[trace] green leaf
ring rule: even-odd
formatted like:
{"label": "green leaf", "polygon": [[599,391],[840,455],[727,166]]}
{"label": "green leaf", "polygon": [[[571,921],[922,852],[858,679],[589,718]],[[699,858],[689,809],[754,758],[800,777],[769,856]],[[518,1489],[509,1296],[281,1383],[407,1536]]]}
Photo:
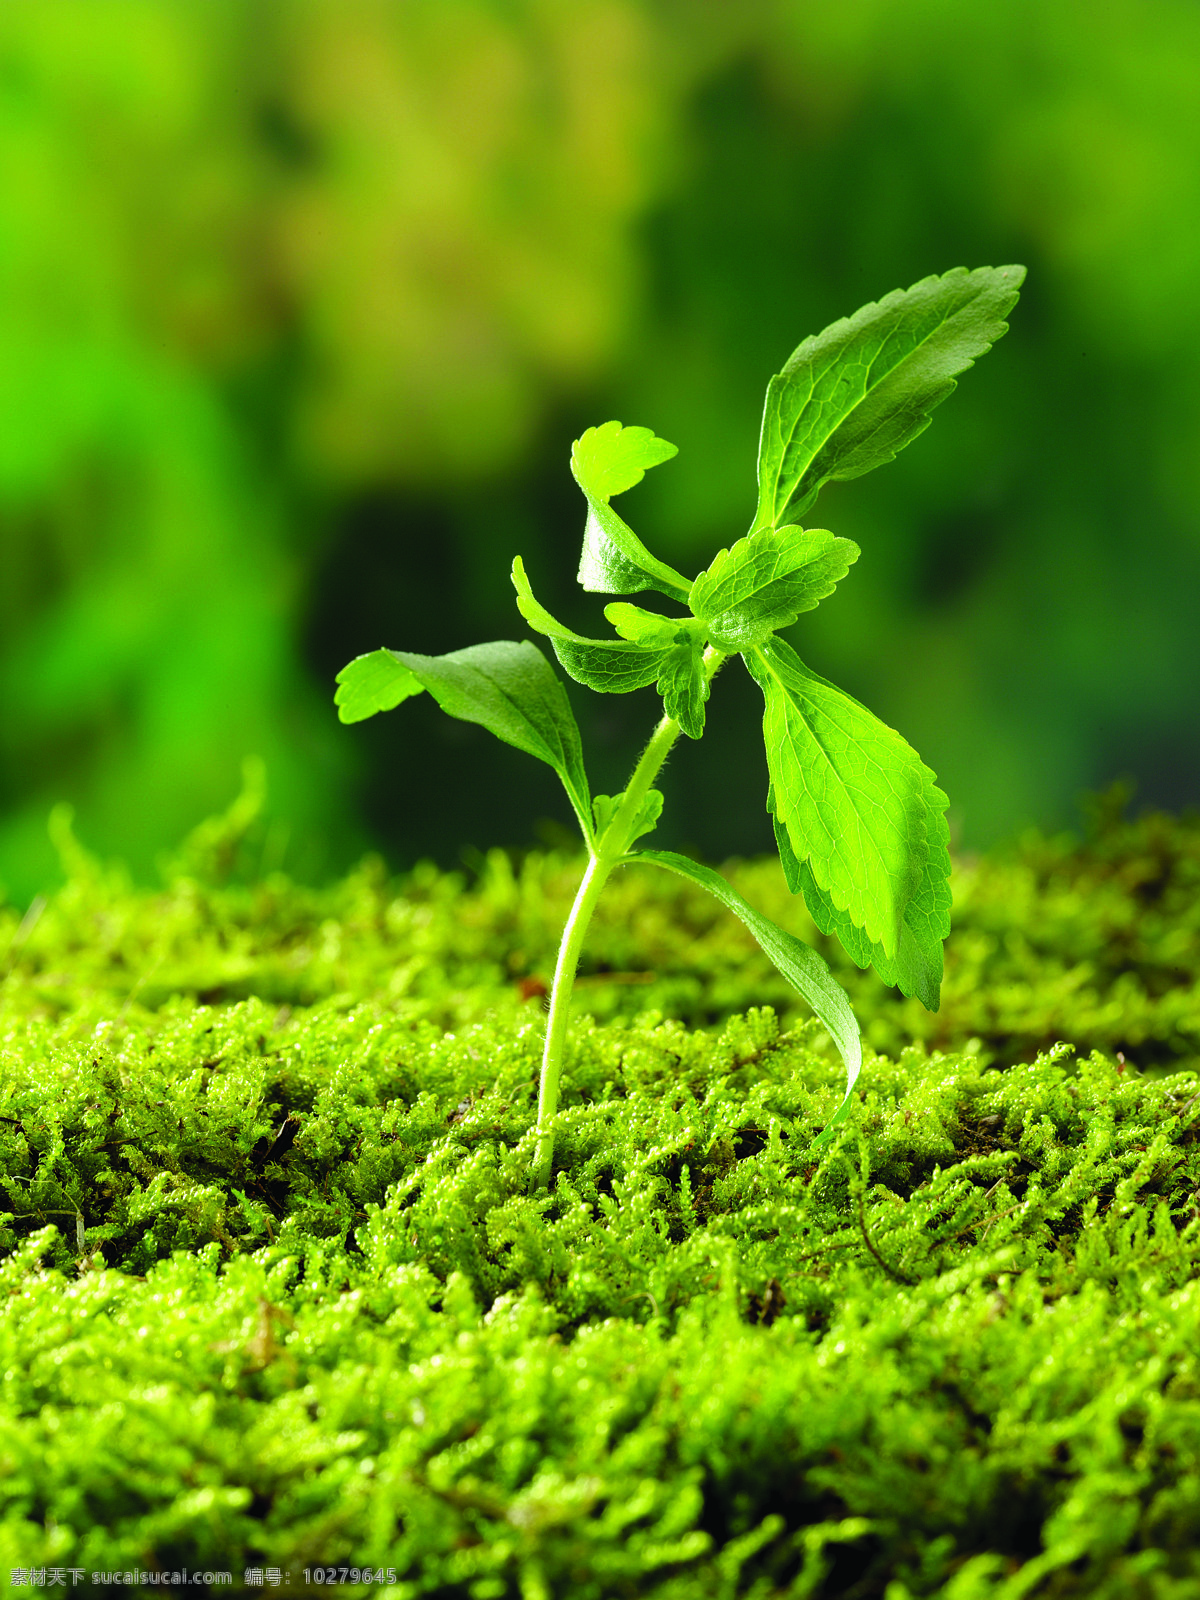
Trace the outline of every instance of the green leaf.
{"label": "green leaf", "polygon": [[561,665],[573,679],[600,692],[625,693],[655,683],[663,695],[666,713],[676,719],[687,736],[698,739],[703,733],[709,684],[703,669],[704,636],[694,618],[669,619],[621,602],[606,608],[606,615],[632,637],[604,642],[583,638],[557,621],[533,596],[520,556],[513,561],[512,577],[520,611],[531,627],[549,637]]}
{"label": "green leaf", "polygon": [[922,884],[928,850],[923,764],[903,738],[842,690],[809,671],[786,643],[774,637],[745,655],[746,664],[765,694],[764,737],[776,812],[798,861],[807,861],[818,887],[891,958],[896,955],[906,908]]}
{"label": "green leaf", "polygon": [[[655,829],[661,814],[664,798],[661,791],[651,788],[646,792],[629,837],[631,842]],[[623,801],[625,796],[623,792],[614,797],[600,795],[594,796],[593,805],[597,839],[602,835]]]}
{"label": "green leaf", "polygon": [[844,1120],[849,1111],[851,1091],[861,1068],[861,1038],[849,1000],[820,954],[752,908],[720,874],[674,852],[642,851],[630,855],[630,861],[656,864],[703,887],[743,921],[772,963],[805,999],[828,1032],[842,1059],[847,1075],[844,1098],[832,1120],[814,1143],[823,1144],[829,1139],[835,1126]]}
{"label": "green leaf", "polygon": [[[353,696],[352,705],[361,706],[366,675],[358,663],[387,655],[422,688],[426,689],[450,716],[483,726],[501,740],[549,764],[559,774],[587,838],[592,838],[591,804],[579,733],[565,690],[541,652],[530,642],[497,641],[434,657],[399,651],[380,651],[351,663],[339,676],[339,683]],[[375,709],[388,709],[400,700],[384,697]],[[376,668],[382,681],[383,669],[380,663]]]}
{"label": "green leaf", "polygon": [[948,798],[936,786],[933,773],[923,766],[927,833],[930,843],[921,884],[905,909],[896,956],[889,958],[880,943],[870,940],[863,929],[855,927],[846,912],[838,910],[828,895],[819,888],[807,863],[798,860],[776,812],[773,788],[767,798],[785,877],[792,892],[802,894],[811,917],[823,934],[836,936],[852,960],[863,970],[873,966],[883,982],[899,988],[904,995],[917,997],[929,1011],[938,1011],[943,967],[943,942],[949,933],[951,908],[949,832],[944,814]]}
{"label": "green leaf", "polygon": [[653,684],[666,669],[672,644],[659,649],[648,649],[627,640],[598,641],[584,638],[557,621],[533,596],[520,556],[514,559],[511,576],[517,595],[518,609],[531,627],[549,638],[560,663],[573,679],[599,692],[626,693]]}
{"label": "green leaf", "polygon": [[665,666],[657,681],[657,688],[662,695],[666,714],[677,721],[684,734],[695,741],[703,735],[706,717],[705,708],[710,692],[710,684],[703,668],[703,640],[693,639],[676,647],[668,656]]}
{"label": "green leaf", "polygon": [[393,709],[411,696],[423,692],[424,685],[386,649],[380,649],[356,658],[338,673],[336,681],[339,686],[335,696],[339,719],[348,724],[364,720],[379,712]]}
{"label": "green leaf", "polygon": [[1003,319],[1015,303],[1026,269],[1013,265],[1000,268],[957,269],[887,295],[803,342],[768,387],[759,448],[759,502],[754,527],[777,526],[788,516],[801,516],[827,479],[852,479],[893,458],[929,424],[931,411],[953,391],[956,378],[1008,330]]}
{"label": "green leaf", "polygon": [[704,734],[705,706],[711,689],[703,664],[705,632],[703,623],[692,617],[671,619],[624,602],[613,602],[604,609],[606,617],[624,637],[646,648],[666,651],[656,684],[663,697],[666,714],[678,721],[683,733],[696,740]]}
{"label": "green leaf", "polygon": [[619,422],[613,421],[588,429],[572,447],[571,470],[589,503],[578,581],[589,592],[626,594],[655,588],[676,599],[685,600],[690,586],[688,579],[655,558],[611,507],[608,500],[640,482],[646,470],[676,454],[676,448],[643,427],[623,427]]}
{"label": "green leaf", "polygon": [[577,481],[589,497],[607,500],[634,487],[642,481],[645,471],[678,455],[677,447],[655,436],[650,429],[637,426],[623,427],[619,422],[611,421],[602,425],[588,429],[572,447],[572,469]]}
{"label": "green leaf", "polygon": [[693,617],[669,618],[626,602],[613,602],[604,607],[604,615],[622,637],[645,648],[668,648],[683,642],[698,631],[698,625]]}
{"label": "green leaf", "polygon": [[730,654],[756,646],[776,630],[788,626],[830,594],[860,553],[857,544],[826,531],[789,526],[776,530],[764,528],[745,537],[729,549],[721,551],[693,584],[688,603],[696,617],[703,619],[713,644]]}

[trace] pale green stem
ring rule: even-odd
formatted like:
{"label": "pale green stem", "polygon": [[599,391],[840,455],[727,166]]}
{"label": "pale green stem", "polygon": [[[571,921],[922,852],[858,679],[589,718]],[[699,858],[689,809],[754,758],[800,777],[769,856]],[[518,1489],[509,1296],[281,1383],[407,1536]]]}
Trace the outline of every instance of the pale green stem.
{"label": "pale green stem", "polygon": [[571,993],[585,933],[597,900],[613,867],[594,854],[590,860],[564,928],[553,982],[540,1077],[536,1147],[533,1171],[533,1188],[544,1188],[548,1183],[553,1155],[554,1138],[552,1123],[557,1110],[562,1059],[570,1009]]}
{"label": "pale green stem", "polygon": [[[563,931],[550,999],[540,1078],[536,1146],[533,1167],[533,1188],[545,1188],[550,1178],[554,1145],[553,1121],[557,1112],[563,1052],[569,1020],[571,995],[584,938],[599,896],[612,871],[623,862],[632,840],[631,834],[644,799],[681,731],[677,720],[663,716],[629,779],[622,801],[591,856]],[[727,657],[709,646],[704,655],[705,676],[710,680]]]}

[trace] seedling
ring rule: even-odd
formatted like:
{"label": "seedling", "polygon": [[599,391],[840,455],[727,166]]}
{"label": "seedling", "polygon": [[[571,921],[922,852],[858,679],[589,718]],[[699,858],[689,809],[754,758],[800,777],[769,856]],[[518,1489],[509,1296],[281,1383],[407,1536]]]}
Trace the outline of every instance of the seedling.
{"label": "seedling", "polygon": [[687,611],[670,616],[620,600],[604,607],[616,639],[585,639],[559,623],[535,599],[519,556],[511,569],[520,612],[531,629],[547,637],[561,666],[574,680],[604,694],[657,685],[665,711],[621,794],[591,796],[577,727],[565,690],[542,652],[530,642],[497,641],[434,657],[383,648],[356,658],[337,677],[340,720],[356,723],[426,689],[449,715],[474,722],[553,767],[563,784],[587,844],[588,862],[564,928],[550,998],[541,1072],[533,1182],[548,1183],[571,992],[587,927],[605,883],[616,868],[636,862],[666,869],[706,889],[744,922],[768,957],[811,1006],[840,1053],[846,1072],[845,1097],[815,1144],[824,1144],[847,1115],[861,1063],[860,1033],[848,1000],[821,955],[753,909],[720,874],[677,853],[634,846],[657,825],[664,798],[653,784],[678,737],[701,738],[712,679],[731,656],[739,655],[763,693],[770,812],[786,881],[823,933],[836,935],[855,963],[936,1011],[951,907],[946,797],[908,742],[845,692],[810,670],[780,633],[830,595],[861,552],[853,541],[799,523],[825,481],[852,479],[891,459],[929,424],[931,411],[955,388],[955,378],[1003,335],[1025,268],[951,270],[889,295],[804,341],[768,385],[758,453],[758,505],[751,529],[692,580],[655,557],[613,509],[612,500],[678,451],[646,428],[612,422],[588,429],[572,448],[571,469],[589,505],[577,581],[588,591],[622,596],[652,590]]}

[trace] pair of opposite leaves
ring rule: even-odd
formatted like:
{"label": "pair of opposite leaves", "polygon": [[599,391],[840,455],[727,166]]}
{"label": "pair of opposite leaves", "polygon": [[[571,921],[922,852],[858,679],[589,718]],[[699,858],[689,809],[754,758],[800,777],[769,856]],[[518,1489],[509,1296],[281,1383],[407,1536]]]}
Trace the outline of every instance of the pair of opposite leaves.
{"label": "pair of opposite leaves", "polygon": [[[891,459],[929,424],[931,411],[955,388],[955,378],[1004,333],[1025,269],[1010,267],[951,271],[885,297],[804,342],[768,386],[758,460],[759,500],[752,530],[692,581],[651,555],[610,502],[677,451],[650,431],[613,422],[588,430],[572,449],[572,470],[589,504],[578,582],[588,591],[624,595],[652,589],[688,607],[689,615],[670,618],[621,601],[604,608],[619,637],[609,641],[586,639],[556,621],[534,597],[519,556],[512,567],[519,608],[529,625],[549,638],[560,663],[574,679],[601,692],[626,692],[655,682],[684,734],[701,736],[708,690],[704,649],[740,655],[765,695],[764,734],[770,777],[768,800],[785,875],[823,933],[836,935],[855,962],[936,1010],[950,910],[947,799],[911,746],[858,702],[808,669],[777,633],[830,594],[860,552],[851,541],[797,524],[825,481],[854,478]],[[474,721],[556,767],[589,841],[596,837],[579,736],[562,688],[535,647],[502,642],[435,658],[382,650],[360,658],[338,676],[341,719],[356,721],[428,688],[450,714]]]}

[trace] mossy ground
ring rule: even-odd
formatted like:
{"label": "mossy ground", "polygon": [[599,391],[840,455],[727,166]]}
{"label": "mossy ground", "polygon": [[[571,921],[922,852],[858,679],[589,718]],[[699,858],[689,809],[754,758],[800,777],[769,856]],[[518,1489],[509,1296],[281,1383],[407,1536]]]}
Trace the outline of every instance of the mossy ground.
{"label": "mossy ground", "polygon": [[71,881],[41,908],[0,914],[0,1169],[4,1191],[0,1381],[0,1568],[149,1569],[277,1567],[298,1591],[318,1563],[395,1570],[395,1596],[600,1600],[611,1596],[999,1600],[1031,1596],[1195,1600],[1200,1570],[1200,820],[1125,821],[1109,805],[1082,845],[1030,836],[1005,855],[958,865],[943,1007],[935,1017],[898,998],[824,946],[770,864],[728,868],[750,902],[823,947],[851,991],[870,1046],[856,1115],[819,1162],[809,1147],[841,1093],[833,1049],[737,922],[685,883],[628,868],[603,900],[579,988],[551,1192],[528,1194],[544,984],[579,865],[561,857],[488,858],[472,881],[422,868],[397,885],[375,864],[320,892],[284,880],[219,885],[242,823],[236,815],[196,834],[158,894],[133,889],[61,837]]}

